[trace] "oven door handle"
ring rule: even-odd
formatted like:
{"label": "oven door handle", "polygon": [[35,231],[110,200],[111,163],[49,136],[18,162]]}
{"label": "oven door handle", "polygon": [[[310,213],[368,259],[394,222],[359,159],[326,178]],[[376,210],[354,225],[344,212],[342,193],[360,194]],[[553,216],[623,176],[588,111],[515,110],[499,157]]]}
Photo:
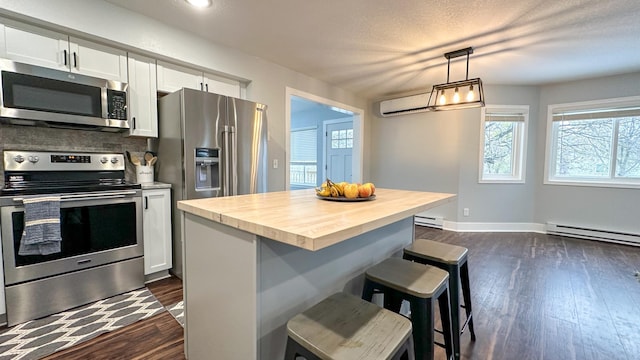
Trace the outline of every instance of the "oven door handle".
{"label": "oven door handle", "polygon": [[[64,195],[60,196],[60,202],[70,201],[93,200],[97,200],[118,198],[122,198],[136,194],[136,191],[121,191],[117,192],[106,192],[94,193],[72,194]],[[17,197],[12,199],[15,202],[23,202],[25,198],[21,197]]]}

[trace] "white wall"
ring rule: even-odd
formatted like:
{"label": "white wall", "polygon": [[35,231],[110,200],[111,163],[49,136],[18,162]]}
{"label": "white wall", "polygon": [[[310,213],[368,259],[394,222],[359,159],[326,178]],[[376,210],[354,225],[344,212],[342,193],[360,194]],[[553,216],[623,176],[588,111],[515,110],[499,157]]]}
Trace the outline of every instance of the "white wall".
{"label": "white wall", "polygon": [[[53,1],[29,0],[12,1],[8,0],[0,0],[0,14],[56,28],[63,27],[70,33],[100,38],[107,43],[165,60],[185,64],[193,64],[197,66],[251,81],[247,89],[247,99],[268,104],[268,114],[270,138],[269,147],[269,164],[273,163],[273,159],[278,159],[280,164],[285,164],[285,90],[287,86],[353,106],[363,108],[365,104],[363,100],[352,94],[305,75],[295,72],[283,67],[220,45],[212,43],[189,33],[169,27],[159,22],[100,0],[57,0]],[[285,182],[285,166],[281,165],[278,169],[269,168],[269,191],[284,190]]]}
{"label": "white wall", "polygon": [[[418,190],[449,192],[459,194],[456,202],[430,210],[425,213],[437,216],[443,216],[445,220],[463,222],[531,222],[533,218],[534,175],[535,131],[529,133],[527,157],[526,184],[478,184],[480,128],[480,108],[454,111],[430,112],[386,118],[377,117],[372,121],[370,142],[371,150],[370,173],[372,180],[380,187],[402,188]],[[538,88],[522,86],[484,86],[488,105],[530,105],[530,125],[534,130],[538,104]],[[470,217],[463,217],[462,208],[470,208]]]}
{"label": "white wall", "polygon": [[[370,140],[365,151],[370,156],[365,160],[369,171],[365,173],[365,178],[375,183],[377,187],[454,193],[458,193],[459,165],[462,156],[460,148],[460,127],[467,125],[469,114],[475,111],[472,109],[460,111],[419,113],[386,118],[372,116],[366,137]],[[456,201],[432,210],[430,213],[443,216],[448,220],[456,219]]]}
{"label": "white wall", "polygon": [[[528,86],[485,86],[486,105],[529,105],[529,127],[526,153],[525,184],[478,183],[479,173],[480,136],[483,132],[480,125],[481,117],[479,108],[474,111],[468,110],[464,125],[460,127],[460,152],[458,203],[458,222],[508,223],[529,223],[533,222],[535,183],[540,180],[536,175],[535,167],[536,149],[536,132],[538,117],[538,88]],[[471,216],[463,217],[463,208],[469,208]]]}
{"label": "white wall", "polygon": [[547,123],[546,115],[548,105],[553,104],[564,103],[640,95],[640,73],[635,73],[545,86],[541,87],[539,112],[541,120],[537,129],[537,154],[536,165],[540,172],[536,184],[536,195],[537,205],[535,211],[535,221],[541,223],[549,221],[570,224],[591,226],[597,228],[626,232],[640,233],[640,189],[605,188],[558,185],[546,185],[542,184]]}
{"label": "white wall", "polygon": [[[431,209],[427,214],[444,216],[446,220],[458,222],[460,228],[473,229],[473,224],[502,223],[519,224],[521,230],[532,229],[529,224],[542,224],[552,221],[640,234],[638,219],[640,212],[640,189],[605,188],[550,185],[543,185],[547,106],[551,104],[640,95],[640,72],[624,75],[536,87],[536,86],[485,85],[487,105],[530,105],[527,145],[526,184],[478,184],[480,127],[480,109],[414,114],[388,118],[374,117],[371,121],[369,151],[369,176],[380,187],[401,188],[458,193],[456,204]],[[470,217],[463,217],[462,208],[470,208]],[[370,107],[376,110],[376,104],[371,102]]]}

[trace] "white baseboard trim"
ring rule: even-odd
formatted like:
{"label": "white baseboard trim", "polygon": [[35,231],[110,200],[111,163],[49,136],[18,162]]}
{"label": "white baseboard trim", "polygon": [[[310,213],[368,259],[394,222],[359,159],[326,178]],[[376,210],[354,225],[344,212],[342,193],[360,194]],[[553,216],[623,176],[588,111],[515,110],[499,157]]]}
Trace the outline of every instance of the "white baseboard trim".
{"label": "white baseboard trim", "polygon": [[545,224],[533,223],[491,223],[469,222],[454,222],[445,220],[443,224],[443,229],[458,232],[523,232],[546,233],[546,228]]}

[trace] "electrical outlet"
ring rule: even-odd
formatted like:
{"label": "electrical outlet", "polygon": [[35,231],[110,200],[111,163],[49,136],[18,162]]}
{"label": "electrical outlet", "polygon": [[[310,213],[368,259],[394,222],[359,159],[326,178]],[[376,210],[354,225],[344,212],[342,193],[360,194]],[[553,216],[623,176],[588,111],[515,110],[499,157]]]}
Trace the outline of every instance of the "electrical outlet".
{"label": "electrical outlet", "polygon": [[469,216],[470,213],[469,208],[464,208],[463,210],[463,214],[465,217]]}

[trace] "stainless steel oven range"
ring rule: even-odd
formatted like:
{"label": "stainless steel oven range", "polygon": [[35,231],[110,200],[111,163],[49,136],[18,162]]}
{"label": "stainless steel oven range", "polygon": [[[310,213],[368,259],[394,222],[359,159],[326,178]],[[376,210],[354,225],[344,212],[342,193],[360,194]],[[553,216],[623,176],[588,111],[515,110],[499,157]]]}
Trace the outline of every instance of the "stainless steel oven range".
{"label": "stainless steel oven range", "polygon": [[[4,151],[4,186],[0,191],[0,230],[4,271],[7,320],[9,326],[62,311],[144,286],[144,276],[142,230],[142,201],[140,185],[127,182],[124,178],[125,163],[123,154],[61,152]],[[21,243],[26,235],[25,227],[37,226],[48,221],[30,217],[33,210],[25,211],[26,204],[45,200],[54,210],[51,214],[59,215],[59,236],[57,220],[38,234],[42,237],[54,232],[59,246],[55,251],[20,251]],[[25,218],[30,219],[26,226]]]}

